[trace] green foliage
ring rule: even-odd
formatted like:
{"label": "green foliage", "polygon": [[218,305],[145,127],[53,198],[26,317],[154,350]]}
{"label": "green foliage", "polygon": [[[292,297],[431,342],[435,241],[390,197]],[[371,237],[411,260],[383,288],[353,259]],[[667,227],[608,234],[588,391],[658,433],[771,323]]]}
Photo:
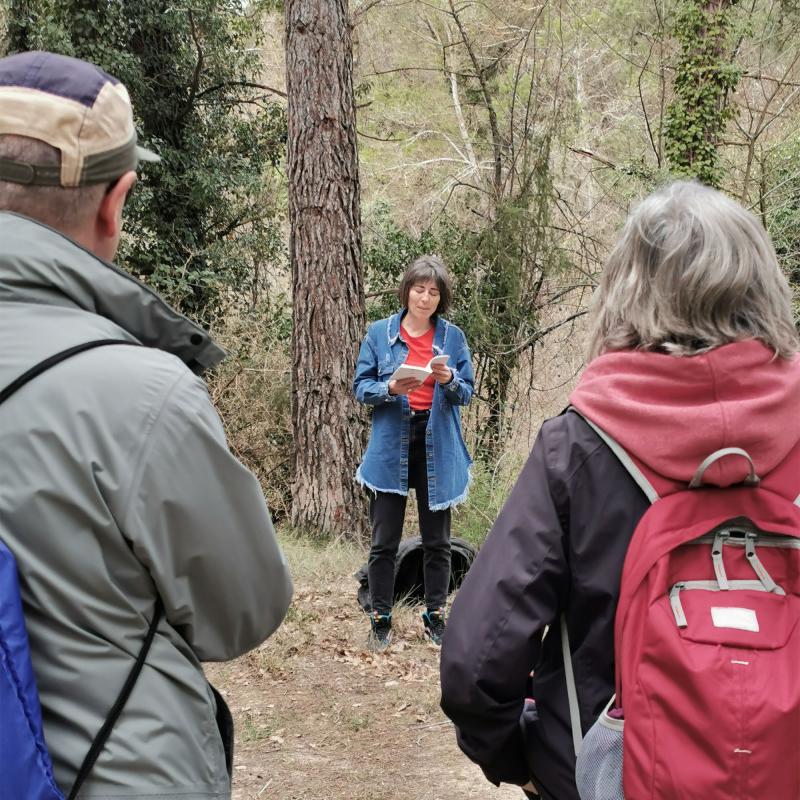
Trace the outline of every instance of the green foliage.
{"label": "green foliage", "polygon": [[465,539],[478,548],[482,545],[502,507],[510,491],[513,482],[518,474],[520,465],[516,463],[503,465],[500,461],[490,464],[478,460],[473,466],[470,490],[467,501],[453,510],[452,535]]}
{"label": "green foliage", "polygon": [[394,220],[389,205],[382,202],[376,206],[365,226],[365,238],[363,252],[363,264],[367,289],[367,317],[370,322],[393,314],[400,308],[396,292],[404,270],[419,256],[432,253],[441,257],[455,277],[455,303],[450,315],[461,316],[460,309],[462,301],[458,276],[467,270],[469,264],[470,234],[459,226],[450,216],[442,215],[428,228],[416,235],[398,226]]}
{"label": "green foliage", "polygon": [[161,154],[162,163],[143,168],[139,187],[130,200],[120,262],[132,272],[145,279],[185,311],[208,323],[232,295],[258,301],[259,287],[253,284],[254,274],[264,278],[265,266],[283,261],[283,251],[278,223],[280,209],[269,181],[265,181],[283,157],[286,134],[285,112],[258,83],[261,18],[258,3],[245,13],[240,0],[196,0],[189,7],[159,0],[112,0],[100,4],[86,0],[11,0],[8,50],[47,49],[93,61],[124,82],[131,94],[143,143]]}
{"label": "green foliage", "polygon": [[291,461],[293,450],[291,419],[291,357],[290,353],[291,309],[285,296],[278,293],[268,302],[264,301],[254,308],[240,313],[229,312],[214,331],[215,336],[228,351],[230,357],[211,375],[210,390],[216,406],[225,423],[229,444],[234,452],[259,478],[275,521],[279,522],[288,517],[291,504]]}
{"label": "green foliage", "polygon": [[769,195],[769,207],[762,210],[765,216],[765,224],[772,238],[779,260],[796,293],[795,304],[796,317],[800,317],[800,298],[797,293],[800,288],[800,174],[797,169],[797,165],[800,161],[800,138],[796,138],[772,153],[768,166],[766,177],[773,188]]}
{"label": "green foliage", "polygon": [[733,115],[733,109],[726,101],[738,84],[742,70],[730,58],[728,43],[732,29],[732,12],[737,0],[722,0],[716,4],[703,0],[682,0],[673,32],[681,50],[674,77],[674,98],[667,109],[664,128],[666,156],[674,172],[679,175],[694,177],[712,186],[718,186],[721,177],[718,159],[719,142],[726,125]]}
{"label": "green foliage", "polygon": [[502,419],[510,382],[523,353],[531,351],[537,340],[539,299],[545,278],[563,268],[558,250],[550,245],[549,233],[550,183],[546,146],[537,165],[533,165],[528,172],[530,179],[515,195],[496,202],[492,218],[479,230],[469,230],[444,213],[429,227],[416,236],[396,225],[387,206],[378,206],[372,221],[365,226],[367,233],[364,250],[364,263],[368,302],[367,312],[370,319],[382,318],[398,309],[395,291],[404,270],[420,254],[435,253],[445,261],[454,279],[454,305],[448,316],[465,331],[476,367],[477,400],[485,405],[485,419],[476,432],[473,448],[479,456],[491,459],[496,456],[502,439]]}

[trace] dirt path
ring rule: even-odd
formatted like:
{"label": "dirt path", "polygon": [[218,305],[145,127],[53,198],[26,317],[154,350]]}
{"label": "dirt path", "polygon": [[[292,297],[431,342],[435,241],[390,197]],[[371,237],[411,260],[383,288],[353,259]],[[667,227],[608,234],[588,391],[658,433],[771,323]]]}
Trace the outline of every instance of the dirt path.
{"label": "dirt path", "polygon": [[283,628],[262,647],[230,664],[209,666],[208,676],[226,696],[236,719],[237,735],[233,800],[504,800],[523,800],[522,792],[510,786],[494,788],[458,750],[452,727],[438,708],[438,652],[421,639],[418,611],[402,608],[395,613],[395,643],[388,654],[374,655],[364,650],[367,622],[355,603],[355,583],[351,577],[364,555],[353,548],[317,549],[307,544],[287,541],[286,549],[295,577],[295,600]]}

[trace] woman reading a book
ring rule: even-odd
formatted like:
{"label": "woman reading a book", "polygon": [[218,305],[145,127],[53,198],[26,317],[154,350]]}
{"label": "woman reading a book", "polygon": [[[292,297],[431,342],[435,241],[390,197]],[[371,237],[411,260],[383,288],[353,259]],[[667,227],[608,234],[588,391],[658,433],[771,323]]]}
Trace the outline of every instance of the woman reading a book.
{"label": "woman reading a book", "polygon": [[360,349],[353,385],[356,399],[373,408],[370,441],[355,478],[370,491],[372,542],[368,563],[368,577],[371,599],[370,648],[383,651],[391,643],[395,561],[402,530],[409,487],[415,488],[422,542],[426,610],[422,615],[425,635],[438,647],[445,628],[445,607],[450,581],[450,509],[466,499],[471,463],[461,432],[460,406],[468,404],[473,392],[473,373],[470,354],[463,331],[443,318],[451,303],[453,284],[441,259],[431,255],[419,257],[403,274],[398,291],[402,311],[371,324]]}

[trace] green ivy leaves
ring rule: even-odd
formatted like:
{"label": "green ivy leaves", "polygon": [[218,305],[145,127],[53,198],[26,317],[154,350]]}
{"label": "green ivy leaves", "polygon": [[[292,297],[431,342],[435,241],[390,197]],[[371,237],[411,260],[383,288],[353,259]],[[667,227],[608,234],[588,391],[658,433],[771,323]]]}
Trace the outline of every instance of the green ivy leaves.
{"label": "green ivy leaves", "polygon": [[676,68],[673,86],[674,98],[667,108],[665,120],[665,151],[673,172],[688,177],[694,177],[709,185],[718,186],[720,178],[718,158],[718,142],[733,111],[726,100],[735,89],[741,76],[741,70],[731,62],[727,47],[732,29],[732,12],[737,0],[682,0],[673,32],[680,46],[680,55]]}

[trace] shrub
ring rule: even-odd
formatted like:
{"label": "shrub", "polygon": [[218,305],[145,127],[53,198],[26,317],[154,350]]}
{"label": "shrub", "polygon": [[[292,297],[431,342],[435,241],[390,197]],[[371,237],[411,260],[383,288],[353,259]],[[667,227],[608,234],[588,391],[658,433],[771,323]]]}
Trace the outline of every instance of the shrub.
{"label": "shrub", "polygon": [[518,475],[520,466],[515,458],[510,458],[504,453],[493,465],[482,461],[476,461],[472,470],[472,481],[467,501],[454,510],[452,522],[452,535],[465,539],[478,548],[482,545],[502,507]]}
{"label": "shrub", "polygon": [[291,372],[290,339],[291,311],[280,295],[270,305],[258,307],[247,313],[229,312],[215,332],[218,341],[229,350],[229,357],[212,376],[210,383],[211,395],[224,422],[230,447],[239,459],[259,478],[276,523],[289,515],[291,500],[291,460],[293,443],[291,424]]}

